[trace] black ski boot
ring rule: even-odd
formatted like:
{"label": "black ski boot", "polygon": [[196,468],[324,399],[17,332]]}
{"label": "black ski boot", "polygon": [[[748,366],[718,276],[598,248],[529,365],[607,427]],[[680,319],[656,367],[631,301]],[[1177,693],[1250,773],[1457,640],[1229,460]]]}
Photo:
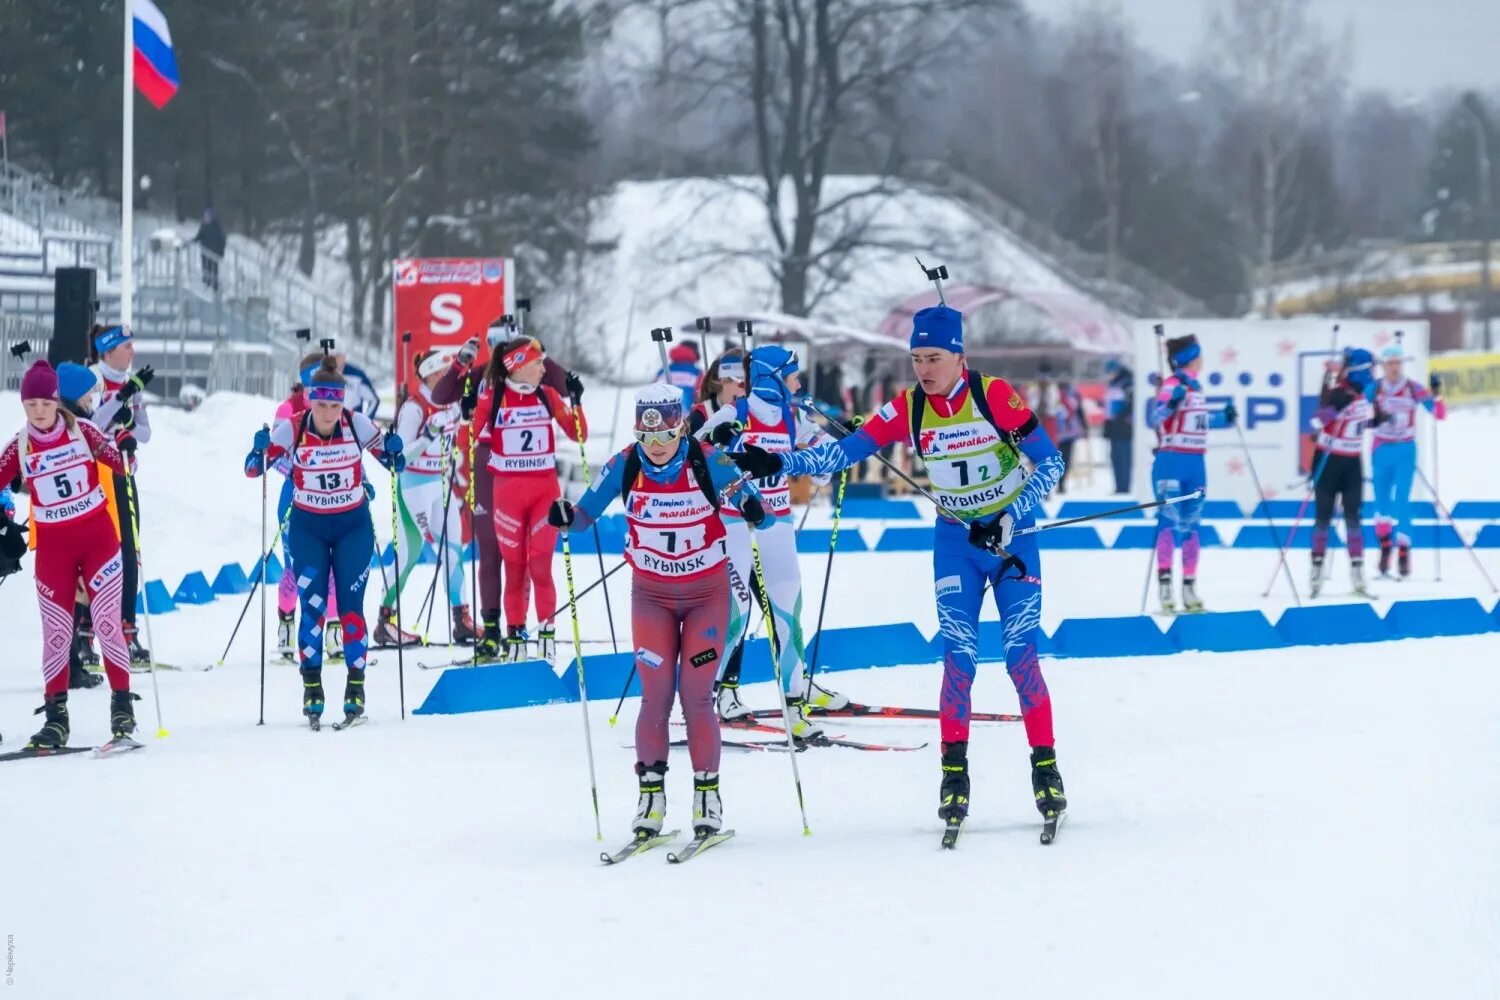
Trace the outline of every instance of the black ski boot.
{"label": "black ski boot", "polygon": [[132,704],[141,697],[129,691],[113,691],[111,697],[111,729],[113,739],[130,739],[136,728],[136,721]]}
{"label": "black ski boot", "polygon": [[1393,550],[1393,546],[1390,539],[1384,539],[1380,541],[1379,551],[1378,572],[1380,576],[1384,578],[1389,577]]}
{"label": "black ski boot", "polygon": [[1056,765],[1054,748],[1050,746],[1041,746],[1032,748],[1031,758],[1032,768],[1032,782],[1037,807],[1045,819],[1049,819],[1064,812],[1067,806],[1063,783]]}
{"label": "black ski boot", "polygon": [[477,641],[476,654],[479,659],[495,659],[499,657],[501,642],[501,633],[498,621],[498,612],[488,612],[483,615],[484,623],[482,637]]}
{"label": "black ski boot", "polygon": [[530,641],[529,635],[525,627],[512,625],[507,627],[507,635],[505,641],[505,659],[510,662],[519,662],[528,658],[528,649]]}
{"label": "black ski boot", "polygon": [[67,693],[46,696],[43,706],[35,711],[34,714],[45,714],[46,722],[27,744],[25,749],[56,749],[67,744],[70,733],[69,716],[67,704]]}
{"label": "black ski boot", "polygon": [[320,721],[325,705],[324,691],[321,682],[321,671],[303,673],[304,692],[303,703],[303,713],[308,719],[310,727],[315,730],[320,729]]}
{"label": "black ski boot", "polygon": [[79,656],[80,637],[75,636],[69,658],[69,689],[89,689],[102,684],[104,679],[101,675],[91,672],[85,668]]}
{"label": "black ski boot", "polygon": [[136,623],[126,620],[123,624],[123,631],[128,647],[132,666],[150,666],[152,662],[150,651],[140,644]]}
{"label": "black ski boot", "polygon": [[940,792],[939,818],[951,823],[961,822],[966,818],[969,806],[970,782],[967,766],[967,741],[957,741],[942,745],[941,765],[943,774]]}
{"label": "black ski boot", "polygon": [[344,697],[344,711],[347,718],[363,716],[365,709],[365,670],[361,668],[349,668]]}
{"label": "black ski boot", "polygon": [[73,645],[73,654],[82,666],[98,666],[101,660],[93,647],[94,637],[93,626],[90,607],[80,602],[75,608],[74,622],[75,626]]}
{"label": "black ski boot", "polygon": [[1410,576],[1411,572],[1411,547],[1408,545],[1401,545],[1398,550],[1398,572],[1400,577],[1404,579]]}

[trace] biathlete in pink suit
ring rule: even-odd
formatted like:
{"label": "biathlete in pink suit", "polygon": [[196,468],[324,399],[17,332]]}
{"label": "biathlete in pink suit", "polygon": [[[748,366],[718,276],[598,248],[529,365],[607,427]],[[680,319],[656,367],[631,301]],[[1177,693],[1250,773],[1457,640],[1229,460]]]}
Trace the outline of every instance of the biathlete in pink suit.
{"label": "biathlete in pink suit", "polygon": [[[26,749],[50,750],[66,745],[70,734],[68,708],[69,652],[72,644],[74,603],[80,578],[94,613],[95,630],[112,693],[111,726],[114,738],[128,738],[135,728],[129,670],[130,656],[120,612],[124,574],[121,545],[101,484],[101,464],[119,476],[127,475],[127,461],[111,439],[93,425],[59,409],[57,372],[45,361],[38,361],[25,372],[19,388],[28,424],[0,450],[0,482],[9,483],[20,474],[31,497],[31,514],[36,553],[35,583],[43,627],[44,706],[45,724],[30,740]],[[9,546],[19,538],[18,530],[5,517],[2,532]]]}
{"label": "biathlete in pink suit", "polygon": [[714,703],[714,686],[724,649],[730,601],[725,527],[717,511],[725,494],[755,529],[772,523],[752,486],[729,462],[688,435],[682,390],[666,383],[656,383],[637,392],[635,400],[636,443],[607,461],[576,506],[563,497],[553,501],[547,519],[555,529],[588,529],[617,498],[624,502],[628,527],[625,555],[633,566],[632,629],[643,698],[635,732],[640,798],[633,829],[638,838],[660,834],[666,810],[664,775],[668,769],[669,719],[675,692],[682,704],[694,777],[694,833],[717,832],[722,825],[719,777],[721,735]]}

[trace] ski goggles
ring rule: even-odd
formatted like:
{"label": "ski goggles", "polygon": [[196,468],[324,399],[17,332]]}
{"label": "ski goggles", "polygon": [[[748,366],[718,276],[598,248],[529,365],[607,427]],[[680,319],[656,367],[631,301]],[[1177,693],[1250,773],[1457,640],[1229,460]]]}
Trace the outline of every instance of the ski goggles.
{"label": "ski goggles", "polygon": [[673,443],[683,432],[683,416],[681,404],[654,404],[637,407],[634,435],[638,443],[662,445]]}
{"label": "ski goggles", "polygon": [[343,384],[323,383],[313,383],[306,388],[306,398],[313,402],[338,403],[342,404],[345,400],[346,388]]}

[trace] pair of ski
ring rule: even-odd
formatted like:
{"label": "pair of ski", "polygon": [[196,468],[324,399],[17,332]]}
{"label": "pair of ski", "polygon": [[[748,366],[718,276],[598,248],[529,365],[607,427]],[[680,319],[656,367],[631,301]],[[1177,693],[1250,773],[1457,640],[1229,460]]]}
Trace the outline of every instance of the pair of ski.
{"label": "pair of ski", "polygon": [[[666,833],[654,835],[641,831],[621,850],[613,854],[600,853],[600,861],[606,865],[615,865],[657,847],[672,843],[680,834],[681,830],[673,830]],[[666,854],[666,861],[670,864],[680,864],[688,861],[705,851],[732,838],[736,834],[733,829],[712,832],[706,830],[696,833],[688,845],[679,852]]]}
{"label": "pair of ski", "polygon": [[[841,709],[829,710],[811,706],[809,715],[826,718],[881,718],[934,720],[942,718],[940,712],[935,709],[883,706],[852,703]],[[1015,714],[972,712],[969,717],[971,722],[1021,722],[1023,717]],[[755,718],[781,718],[780,709],[755,710],[752,714]]]}
{"label": "pair of ski", "polygon": [[[1043,828],[1040,835],[1040,845],[1050,845],[1055,841],[1058,829],[1066,815],[1066,810],[1047,814],[1043,820]],[[950,818],[946,822],[941,841],[941,848],[947,850],[956,849],[964,818]]]}
{"label": "pair of ski", "polygon": [[98,746],[65,746],[54,748],[23,749],[7,753],[0,754],[0,762],[18,760],[62,756],[81,753],[91,753],[95,759],[121,755],[127,752],[145,748],[145,745],[129,737],[117,737]]}
{"label": "pair of ski", "polygon": [[[334,722],[331,726],[332,730],[337,732],[365,724],[368,720],[364,714],[358,714],[346,713],[345,718],[340,722]],[[307,716],[310,731],[317,732],[321,730],[321,716]]]}
{"label": "pair of ski", "polygon": [[[772,734],[780,738],[768,740],[723,740],[722,745],[729,748],[765,752],[787,752],[786,732],[783,728],[756,721],[752,718],[721,721],[721,727]],[[822,735],[808,738],[794,738],[794,747],[798,753],[810,747],[838,747],[869,752],[911,752],[925,748],[928,744],[924,742],[916,745],[875,743],[848,739],[842,736]],[[687,741],[673,741],[672,746],[687,746]]]}

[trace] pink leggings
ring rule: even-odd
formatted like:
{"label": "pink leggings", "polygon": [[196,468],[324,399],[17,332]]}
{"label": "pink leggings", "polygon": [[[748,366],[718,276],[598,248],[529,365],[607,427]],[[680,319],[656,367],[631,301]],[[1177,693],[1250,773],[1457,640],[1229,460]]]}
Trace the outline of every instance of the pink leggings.
{"label": "pink leggings", "polygon": [[643,696],[635,733],[638,760],[646,764],[668,760],[669,720],[675,694],[680,698],[687,727],[690,757],[694,771],[719,771],[722,739],[712,691],[722,661],[729,609],[728,566],[721,566],[702,578],[670,583],[635,575],[632,594],[632,629]]}

